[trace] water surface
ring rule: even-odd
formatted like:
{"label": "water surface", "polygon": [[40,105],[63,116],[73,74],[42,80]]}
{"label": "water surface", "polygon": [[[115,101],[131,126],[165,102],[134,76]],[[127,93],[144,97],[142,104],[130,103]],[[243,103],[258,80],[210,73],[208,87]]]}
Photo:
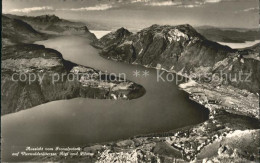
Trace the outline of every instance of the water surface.
{"label": "water surface", "polygon": [[247,41],[244,43],[230,43],[222,42],[218,42],[219,44],[226,45],[234,49],[238,49],[250,47],[258,43],[260,43],[260,40],[257,40],[253,41]]}
{"label": "water surface", "polygon": [[[116,140],[126,138],[140,134],[153,133],[166,131],[202,122],[208,119],[208,111],[203,107],[190,100],[187,93],[179,89],[175,82],[157,82],[156,69],[150,69],[140,66],[116,62],[105,59],[99,56],[98,50],[89,45],[89,41],[86,38],[78,36],[63,36],[40,42],[37,43],[57,50],[63,54],[64,58],[73,62],[95,68],[104,71],[116,73],[125,73],[128,79],[142,85],[146,89],[146,93],[143,97],[133,100],[105,100],[78,98],[70,100],[62,100],[40,105],[30,109],[7,115],[2,116],[2,130],[4,157],[8,160],[10,157],[9,153],[25,146],[81,146],[85,144]],[[141,76],[137,77],[132,75],[135,70],[142,72],[146,70],[150,72],[148,77]]]}

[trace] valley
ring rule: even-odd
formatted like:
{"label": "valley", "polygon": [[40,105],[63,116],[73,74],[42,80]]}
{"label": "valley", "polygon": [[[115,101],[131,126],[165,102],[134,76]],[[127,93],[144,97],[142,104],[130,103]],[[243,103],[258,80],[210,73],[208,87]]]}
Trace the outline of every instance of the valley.
{"label": "valley", "polygon": [[[15,135],[18,124],[27,124],[29,127],[19,134],[25,143],[43,144],[48,146],[47,136],[53,137],[52,143],[58,142],[66,146],[65,142],[70,141],[71,145],[80,144],[82,151],[88,154],[80,157],[75,156],[35,157],[29,160],[34,161],[54,161],[123,162],[186,162],[190,161],[201,162],[231,162],[235,159],[239,162],[258,161],[259,157],[257,149],[259,142],[259,90],[260,77],[259,44],[254,46],[242,49],[234,49],[219,44],[206,38],[189,25],[169,26],[155,25],[133,33],[123,27],[98,39],[85,27],[78,27],[78,22],[76,27],[66,27],[75,25],[55,17],[42,16],[50,22],[54,17],[60,23],[46,27],[32,18],[20,18],[32,26],[23,27],[19,30],[8,31],[10,26],[4,28],[4,42],[2,60],[2,92],[2,114],[4,126],[5,135]],[[10,80],[12,72],[31,72],[76,74],[80,72],[95,74],[91,82],[96,81],[97,85],[88,84],[88,79],[79,82],[59,81],[54,85],[50,85],[50,78],[45,79],[41,85],[38,81],[29,86],[28,82],[16,83]],[[158,70],[170,72],[188,79],[179,83],[169,82],[156,82],[156,72]],[[127,74],[127,80],[123,82],[119,80],[113,81],[99,81],[100,70],[104,76],[106,71],[117,73],[123,72]],[[232,80],[226,77],[223,73],[233,76],[241,71],[251,73],[250,82],[236,78]],[[137,78],[132,75],[133,71],[138,70],[147,70],[151,73],[148,78]],[[33,139],[34,135],[26,142],[31,127],[36,134],[42,130],[51,132],[37,135],[39,139]],[[127,86],[126,95],[121,97],[120,86]],[[10,39],[15,36],[27,42],[16,42]],[[42,120],[32,125],[33,120],[29,117],[36,117]],[[18,33],[29,31],[31,38]],[[15,97],[17,103],[8,103],[9,99]],[[111,100],[104,101],[95,99],[114,99],[118,99],[115,103]],[[57,114],[60,121],[67,122],[62,126],[56,119]],[[57,30],[66,36],[53,35]],[[41,122],[48,118],[48,125],[44,126]],[[53,133],[53,125],[61,129]],[[18,21],[8,17],[7,20],[12,23]],[[61,137],[66,141],[55,139],[54,135]],[[93,98],[84,100],[76,97]],[[32,27],[42,32],[32,31]],[[71,117],[72,113],[78,118]],[[102,119],[103,123],[95,119]],[[89,135],[88,130],[94,133]],[[213,80],[216,76],[219,80]],[[46,29],[51,31],[45,33]],[[56,106],[67,106],[62,108]],[[96,135],[93,128],[97,130]]]}

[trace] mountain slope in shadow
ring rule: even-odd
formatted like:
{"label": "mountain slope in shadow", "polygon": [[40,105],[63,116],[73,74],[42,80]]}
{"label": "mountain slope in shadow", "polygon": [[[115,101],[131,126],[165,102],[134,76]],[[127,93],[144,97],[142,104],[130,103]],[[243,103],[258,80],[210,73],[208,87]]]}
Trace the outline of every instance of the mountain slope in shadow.
{"label": "mountain slope in shadow", "polygon": [[37,31],[28,24],[18,19],[9,18],[9,17],[2,15],[2,40],[4,44],[5,45],[12,42],[15,43],[17,43],[22,42],[27,43],[44,39],[46,38],[46,35]]}
{"label": "mountain slope in shadow", "polygon": [[[120,79],[117,77],[89,67],[79,65],[63,59],[62,54],[55,50],[47,48],[41,45],[32,44],[34,41],[46,39],[45,35],[37,31],[28,24],[20,20],[3,16],[3,37],[2,60],[1,73],[2,71],[1,82],[1,94],[2,98],[1,103],[2,108],[1,113],[2,115],[15,112],[26,109],[45,103],[56,100],[69,99],[78,97],[104,99],[134,99],[144,95],[145,89],[141,86],[130,81]],[[70,79],[72,75],[74,80]]]}

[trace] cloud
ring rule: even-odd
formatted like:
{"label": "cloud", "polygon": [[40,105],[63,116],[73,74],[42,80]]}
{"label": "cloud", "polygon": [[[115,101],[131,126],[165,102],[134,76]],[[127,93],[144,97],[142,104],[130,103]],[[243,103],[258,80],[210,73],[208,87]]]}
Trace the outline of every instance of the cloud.
{"label": "cloud", "polygon": [[75,8],[71,8],[65,9],[67,8],[61,9],[54,9],[54,8],[50,6],[34,7],[28,8],[16,9],[12,9],[8,12],[11,13],[25,13],[27,14],[33,12],[38,12],[43,11],[41,12],[52,11],[98,11],[107,10],[113,7],[112,5],[106,4],[102,4],[100,5],[93,6],[87,7]]}
{"label": "cloud", "polygon": [[255,13],[259,12],[259,8],[257,7],[251,7],[253,8],[248,8],[234,12],[237,13],[250,12],[257,12]]}
{"label": "cloud", "polygon": [[146,5],[153,6],[175,6],[183,4],[180,2],[166,1],[162,2],[151,2],[146,4]]}
{"label": "cloud", "polygon": [[189,8],[200,7],[202,5],[195,4],[192,4],[188,5],[181,5],[177,7],[180,7]]}
{"label": "cloud", "polygon": [[218,3],[222,1],[223,0],[205,0],[205,3]]}
{"label": "cloud", "polygon": [[255,11],[259,11],[259,8],[257,7],[255,8],[249,8],[242,10],[245,12]]}
{"label": "cloud", "polygon": [[133,0],[129,2],[133,3],[146,2],[150,2],[150,0]]}
{"label": "cloud", "polygon": [[[56,9],[51,6],[33,7],[29,8],[15,9],[10,10],[9,12],[25,13],[45,11],[45,12],[50,11],[101,11],[108,10],[112,8],[116,8],[121,6],[122,5],[132,4],[137,3],[141,3],[137,5],[142,5],[156,7],[173,6],[177,7],[190,8],[199,7],[208,4],[218,3],[228,1],[235,1],[233,0],[113,0],[116,2],[111,1],[111,2],[107,4],[97,4],[96,6],[92,6],[73,8],[58,8]],[[250,9],[245,10],[245,12],[248,11],[246,12],[257,10],[253,8],[248,8]]]}
{"label": "cloud", "polygon": [[201,6],[207,4],[219,3],[225,1],[231,1],[229,0],[188,0],[184,1],[184,0],[152,0],[132,0],[131,3],[143,3],[147,6],[174,6],[188,8],[200,7]]}
{"label": "cloud", "polygon": [[90,7],[75,8],[65,9],[59,9],[57,10],[68,11],[98,11],[107,10],[113,7],[112,5],[106,4],[100,4],[102,5],[98,5]]}
{"label": "cloud", "polygon": [[15,9],[10,10],[10,12],[14,12],[27,13],[41,11],[54,11],[53,7],[49,6],[44,6],[40,7],[33,7],[29,8]]}

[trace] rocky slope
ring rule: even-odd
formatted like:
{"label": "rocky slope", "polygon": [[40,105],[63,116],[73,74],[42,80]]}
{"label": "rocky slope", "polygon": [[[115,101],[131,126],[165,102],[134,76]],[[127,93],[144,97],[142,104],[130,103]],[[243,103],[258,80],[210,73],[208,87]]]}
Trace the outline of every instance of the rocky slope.
{"label": "rocky slope", "polygon": [[[204,81],[213,82],[214,77],[220,76],[221,80],[214,84],[218,85],[225,84],[240,88],[241,89],[245,89],[255,93],[258,91],[260,80],[260,72],[259,74],[260,63],[257,57],[248,57],[251,56],[256,56],[256,51],[247,49],[245,50],[240,50],[232,49],[227,46],[223,46],[207,39],[196,31],[194,28],[189,25],[171,26],[164,26],[154,25],[133,34],[122,28],[113,33],[107,35],[100,39],[102,51],[101,55],[107,58],[119,61],[144,65],[150,67],[157,67],[179,73],[183,75],[196,75],[196,78],[203,78]],[[246,73],[251,73],[250,82],[245,81],[247,76],[243,75],[242,80],[238,80],[240,70]],[[221,76],[226,73],[228,77]]]}
{"label": "rocky slope", "polygon": [[3,36],[5,40],[3,41],[1,70],[2,74],[1,79],[1,93],[2,115],[33,107],[50,101],[80,97],[96,98],[103,99],[133,99],[142,96],[145,92],[143,87],[130,81],[119,79],[118,77],[110,75],[88,67],[86,67],[72,63],[63,59],[62,54],[54,50],[43,47],[45,46],[27,43],[43,39],[43,35],[35,30],[28,24],[20,20],[10,18],[3,16]]}
{"label": "rocky slope", "polygon": [[130,99],[137,98],[143,95],[144,91],[142,87],[129,81],[125,81],[118,79],[114,76],[100,72],[94,69],[74,64],[63,59],[60,53],[52,49],[48,49],[43,46],[31,44],[21,44],[10,46],[3,48],[2,61],[2,76],[1,83],[2,89],[1,93],[2,99],[2,114],[6,114],[33,107],[37,105],[56,100],[67,99],[78,97],[83,97],[103,99]]}
{"label": "rocky slope", "polygon": [[13,44],[16,43],[23,42],[27,43],[39,40],[45,39],[47,35],[44,34],[39,32],[34,29],[28,24],[18,19],[9,18],[9,17],[2,15],[2,39],[3,45]]}

